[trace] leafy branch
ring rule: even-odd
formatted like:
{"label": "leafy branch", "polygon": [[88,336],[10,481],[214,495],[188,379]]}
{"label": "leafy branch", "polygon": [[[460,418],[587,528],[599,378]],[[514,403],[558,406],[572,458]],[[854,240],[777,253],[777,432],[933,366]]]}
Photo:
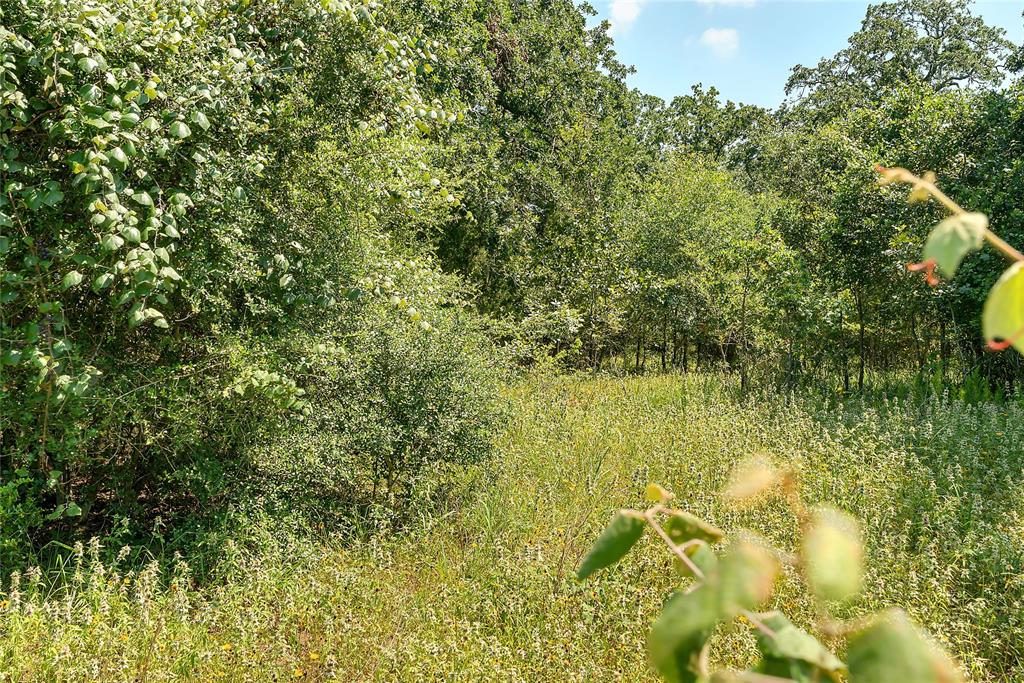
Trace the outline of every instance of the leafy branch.
{"label": "leafy branch", "polygon": [[[678,574],[692,582],[676,591],[666,602],[648,637],[648,652],[652,663],[663,679],[672,683],[820,681],[939,683],[960,681],[960,674],[949,658],[901,611],[893,610],[844,623],[827,617],[829,605],[848,602],[859,593],[862,580],[863,556],[857,523],[845,513],[824,506],[808,511],[796,493],[794,474],[780,472],[761,459],[747,459],[736,468],[723,497],[736,506],[756,505],[772,494],[782,497],[802,525],[803,535],[799,557],[788,561],[799,569],[822,614],[819,629],[831,635],[849,636],[845,663],[808,632],[796,626],[779,611],[756,613],[751,611],[769,599],[780,570],[779,558],[788,556],[745,537],[730,541],[720,553],[712,548],[726,537],[723,531],[688,512],[671,507],[672,494],[657,484],[648,485],[646,498],[654,504],[646,510],[619,510],[582,562],[576,575],[582,580],[622,560],[640,540],[648,526],[671,551]],[[755,668],[742,672],[709,670],[709,645],[716,628],[738,619],[752,625],[762,658]]]}
{"label": "leafy branch", "polygon": [[935,286],[940,282],[934,273],[937,267],[944,276],[952,278],[967,255],[982,248],[986,242],[1012,262],[990,291],[982,312],[982,328],[987,347],[994,351],[1001,351],[1012,346],[1024,354],[1024,255],[990,229],[988,218],[984,214],[966,211],[937,187],[935,175],[930,173],[920,177],[903,168],[886,168],[879,166],[880,184],[901,183],[909,184],[913,188],[908,198],[912,202],[935,199],[952,214],[933,228],[925,243],[922,262],[908,265],[911,271],[923,271],[930,285]]}

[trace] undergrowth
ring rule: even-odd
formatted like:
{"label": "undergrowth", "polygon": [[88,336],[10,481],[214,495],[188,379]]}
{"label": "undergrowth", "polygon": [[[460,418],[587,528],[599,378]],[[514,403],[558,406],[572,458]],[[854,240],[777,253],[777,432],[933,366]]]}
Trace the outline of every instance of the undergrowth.
{"label": "undergrowth", "polygon": [[[736,459],[759,452],[798,467],[806,500],[836,503],[863,521],[868,570],[863,597],[848,607],[848,616],[899,605],[924,625],[959,659],[971,681],[1012,681],[1024,678],[1024,590],[1022,453],[1024,404],[968,402],[941,397],[918,401],[785,396],[754,393],[740,399],[734,385],[717,376],[631,378],[627,379],[534,378],[509,390],[512,417],[501,437],[494,467],[473,469],[464,483],[471,493],[441,516],[428,515],[403,534],[371,533],[344,547],[330,540],[282,542],[226,543],[217,549],[217,569],[199,583],[185,558],[166,558],[146,564],[92,544],[74,550],[63,565],[22,571],[6,581],[0,609],[0,680],[583,680],[654,681],[643,650],[648,627],[675,580],[669,557],[644,552],[582,585],[571,574],[613,509],[639,504],[648,481],[660,481],[687,500],[689,508],[727,531],[748,527],[782,548],[794,549],[798,523],[781,503],[750,512],[729,511],[714,497]],[[773,603],[806,628],[814,616],[794,573],[784,576]],[[752,633],[742,628],[716,634],[716,652],[728,653],[727,665],[748,665],[755,655]]]}

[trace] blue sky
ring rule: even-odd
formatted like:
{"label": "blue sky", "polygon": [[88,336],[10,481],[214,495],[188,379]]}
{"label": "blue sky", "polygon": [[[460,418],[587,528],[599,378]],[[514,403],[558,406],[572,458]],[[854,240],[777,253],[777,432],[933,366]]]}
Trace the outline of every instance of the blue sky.
{"label": "blue sky", "polygon": [[[811,65],[843,48],[849,36],[858,29],[868,3],[857,0],[589,0],[599,12],[599,18],[611,20],[619,60],[636,67],[637,73],[630,77],[630,85],[668,100],[676,95],[688,93],[692,84],[699,82],[717,87],[727,99],[773,107],[782,102],[784,86],[791,67],[799,63]],[[973,8],[991,24],[1005,28],[1010,39],[1019,44],[1024,40],[1024,0],[978,0]]]}

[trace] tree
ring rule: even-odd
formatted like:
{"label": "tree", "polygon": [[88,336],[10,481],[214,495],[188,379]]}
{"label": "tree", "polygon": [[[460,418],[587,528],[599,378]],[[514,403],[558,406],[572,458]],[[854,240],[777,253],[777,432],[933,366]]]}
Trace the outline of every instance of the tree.
{"label": "tree", "polygon": [[798,96],[801,106],[828,118],[839,115],[853,105],[877,101],[900,85],[920,85],[940,92],[954,88],[997,86],[1004,78],[1003,66],[1013,45],[1005,39],[1005,30],[988,25],[970,12],[970,0],[898,0],[870,6],[860,29],[849,39],[847,47],[832,57],[821,60],[816,67],[795,66],[786,85],[786,94]]}

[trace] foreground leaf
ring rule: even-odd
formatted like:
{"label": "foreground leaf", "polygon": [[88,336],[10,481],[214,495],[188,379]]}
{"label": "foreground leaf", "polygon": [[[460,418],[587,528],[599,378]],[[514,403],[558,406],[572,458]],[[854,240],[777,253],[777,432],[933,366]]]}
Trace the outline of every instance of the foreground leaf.
{"label": "foreground leaf", "polygon": [[948,217],[934,227],[926,242],[923,255],[923,261],[934,260],[945,277],[953,277],[964,257],[969,253],[981,249],[988,224],[988,218],[982,213],[967,213]]}
{"label": "foreground leaf", "polygon": [[648,652],[652,663],[661,676],[670,683],[693,683],[706,678],[707,660],[706,645],[719,620],[718,597],[716,587],[703,585],[688,593],[676,592],[666,603],[661,614],[655,623],[648,637]]}
{"label": "foreground leaf", "polygon": [[691,540],[699,540],[712,544],[718,542],[724,536],[724,532],[707,522],[687,512],[675,510],[664,525],[665,530],[673,541],[678,544],[684,543]]}
{"label": "foreground leaf", "polygon": [[962,680],[959,672],[947,656],[935,647],[918,627],[900,610],[892,610],[877,617],[873,623],[850,641],[847,657],[851,683],[954,683]]}
{"label": "foreground leaf", "polygon": [[993,287],[984,305],[982,316],[982,328],[985,341],[991,344],[998,339],[1024,353],[1024,262],[1017,262],[1005,271]]}
{"label": "foreground leaf", "polygon": [[608,567],[620,560],[633,546],[641,538],[646,522],[641,514],[630,510],[620,510],[614,517],[611,522],[598,539],[578,569],[577,578],[581,580],[585,579],[598,570]]}
{"label": "foreground leaf", "polygon": [[[718,564],[718,557],[706,543],[701,543],[690,546],[684,551],[687,556],[702,573],[707,576],[716,571]],[[674,561],[674,565],[677,572],[682,576],[693,577],[693,571],[677,557]]]}
{"label": "foreground leaf", "polygon": [[782,476],[767,458],[760,456],[751,456],[740,462],[732,471],[729,481],[722,494],[726,501],[737,507],[745,507],[755,502],[782,482]]}
{"label": "foreground leaf", "polygon": [[855,595],[860,590],[863,568],[863,555],[858,524],[853,518],[841,512],[828,508],[821,508],[816,511],[811,525],[804,538],[802,549],[804,570],[813,592],[818,599],[837,601],[845,600]]}
{"label": "foreground leaf", "polygon": [[721,619],[731,619],[739,615],[741,611],[755,608],[769,597],[780,569],[778,561],[763,548],[746,541],[738,541],[731,544],[720,560],[717,574],[712,576],[708,581],[717,583],[719,592]]}
{"label": "foreground leaf", "polygon": [[842,661],[816,639],[805,631],[793,625],[785,616],[778,612],[759,615],[761,623],[771,630],[771,635],[759,629],[755,635],[764,658],[756,671],[763,674],[785,678],[804,683],[824,680],[829,677],[835,681],[846,668]]}

